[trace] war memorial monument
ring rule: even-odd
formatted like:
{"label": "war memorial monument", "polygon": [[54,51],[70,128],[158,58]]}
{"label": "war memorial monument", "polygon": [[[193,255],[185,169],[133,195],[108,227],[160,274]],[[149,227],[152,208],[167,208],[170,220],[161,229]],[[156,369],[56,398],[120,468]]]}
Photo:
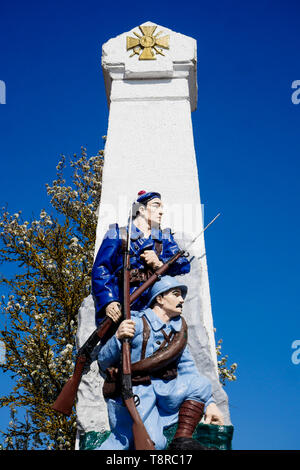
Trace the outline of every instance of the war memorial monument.
{"label": "war memorial monument", "polygon": [[[197,45],[194,39],[151,22],[147,22],[106,42],[102,48],[102,68],[109,111],[101,199],[99,208],[92,282],[92,294],[85,299],[79,311],[76,342],[78,351],[108,314],[113,319],[129,300],[122,289],[120,260],[129,260],[130,295],[179,250],[182,254],[131,306],[132,311],[144,311],[153,331],[148,334],[149,342],[155,329],[149,319],[155,310],[162,317],[168,312],[164,295],[167,281],[180,298],[180,326],[173,336],[177,338],[185,323],[187,327],[188,360],[195,364],[194,373],[210,385],[212,393],[203,400],[213,401],[223,420],[205,424],[198,411],[199,402],[190,398],[185,412],[183,427],[187,427],[194,408],[196,418],[192,431],[194,440],[207,448],[230,449],[233,430],[229,411],[228,398],[219,380],[205,245],[205,227],[200,195],[198,170],[194,144],[191,114],[197,107]],[[125,329],[120,326],[112,338],[98,343],[92,352],[92,357],[82,373],[76,401],[77,429],[76,448],[81,450],[105,448],[106,442],[118,442],[116,449],[137,449],[127,436],[121,447],[122,437],[113,439],[112,426],[118,432],[124,424],[117,412],[108,408],[116,396],[106,394],[107,371],[98,369],[103,364],[110,364],[106,355],[121,344],[130,344],[130,340],[124,341]],[[165,419],[168,411],[163,411],[164,405],[158,381],[168,387],[180,379],[183,353],[175,362],[164,362],[163,372],[144,373],[132,378],[134,387],[141,395],[152,387],[159,397],[143,421],[145,425],[159,427],[161,423],[171,423]],[[167,426],[160,435],[150,439],[150,446],[157,438],[156,449],[168,448],[176,432],[177,425]],[[155,226],[147,235],[146,222],[152,218]],[[133,313],[137,330],[141,322],[140,313]],[[126,235],[128,257],[119,258],[121,246],[126,254]],[[136,403],[136,412],[143,411],[143,397],[140,404]],[[126,407],[120,403],[120,413],[127,412]],[[165,290],[154,290],[162,282]],[[162,352],[161,341],[156,341],[160,346],[153,347]],[[110,388],[119,382],[108,380]],[[147,304],[147,299],[152,293],[152,304]],[[120,320],[111,321],[117,329]],[[169,373],[175,364],[175,376]],[[187,436],[185,431],[175,435]],[[187,392],[189,398],[195,393]],[[144,343],[144,353],[148,343]]]}

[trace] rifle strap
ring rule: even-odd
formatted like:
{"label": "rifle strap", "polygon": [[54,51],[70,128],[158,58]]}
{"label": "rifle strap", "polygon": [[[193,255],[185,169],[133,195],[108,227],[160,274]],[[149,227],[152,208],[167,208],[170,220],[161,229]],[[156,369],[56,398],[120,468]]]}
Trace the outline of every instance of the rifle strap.
{"label": "rifle strap", "polygon": [[148,341],[150,334],[150,328],[148,323],[144,316],[142,317],[143,325],[143,340],[141,354],[141,359],[142,361],[145,357],[146,349]]}
{"label": "rifle strap", "polygon": [[155,240],[155,249],[157,256],[160,256],[162,252],[162,242],[157,240]]}
{"label": "rifle strap", "polygon": [[127,244],[127,227],[120,227],[119,229],[120,237],[121,235],[122,250],[123,254],[125,252]]}

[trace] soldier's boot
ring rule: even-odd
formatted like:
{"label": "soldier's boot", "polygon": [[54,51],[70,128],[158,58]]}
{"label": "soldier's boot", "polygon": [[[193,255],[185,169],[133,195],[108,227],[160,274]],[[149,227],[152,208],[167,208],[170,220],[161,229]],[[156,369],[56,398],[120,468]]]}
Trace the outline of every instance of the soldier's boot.
{"label": "soldier's boot", "polygon": [[181,406],[179,410],[178,421],[178,427],[172,442],[169,446],[169,449],[186,450],[203,450],[206,448],[193,438],[192,437],[197,425],[201,420],[204,412],[204,404],[193,400],[186,400]]}

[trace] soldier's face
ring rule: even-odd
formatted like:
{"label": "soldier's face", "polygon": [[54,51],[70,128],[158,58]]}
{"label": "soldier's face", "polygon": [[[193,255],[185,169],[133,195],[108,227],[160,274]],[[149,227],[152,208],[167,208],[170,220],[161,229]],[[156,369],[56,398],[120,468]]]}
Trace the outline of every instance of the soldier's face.
{"label": "soldier's face", "polygon": [[163,212],[163,205],[160,199],[158,198],[154,198],[147,203],[145,210],[145,216],[148,222],[150,228],[160,226],[162,218]]}
{"label": "soldier's face", "polygon": [[180,315],[182,312],[184,301],[182,294],[181,289],[177,288],[175,288],[168,291],[161,296],[161,306],[165,313],[171,318]]}

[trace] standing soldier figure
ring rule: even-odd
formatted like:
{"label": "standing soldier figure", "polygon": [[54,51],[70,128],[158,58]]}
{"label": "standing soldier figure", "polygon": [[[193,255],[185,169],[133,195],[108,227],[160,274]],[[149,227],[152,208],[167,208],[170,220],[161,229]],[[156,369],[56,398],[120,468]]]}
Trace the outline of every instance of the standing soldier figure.
{"label": "standing soldier figure", "polygon": [[[137,199],[133,206],[133,220],[130,237],[130,293],[134,292],[153,272],[180,250],[169,228],[161,230],[160,226],[163,213],[163,206],[160,193],[139,191]],[[121,283],[123,262],[122,253],[122,240],[127,237],[127,227],[119,227],[117,223],[109,226],[109,229],[104,238],[96,257],[92,272],[92,291],[96,306],[96,325],[98,326],[106,315],[117,323],[121,317],[122,291],[120,287]],[[181,257],[169,267],[168,274],[174,276],[188,273],[190,269],[189,261],[185,257]],[[148,289],[131,306],[133,310],[139,310],[145,307],[147,300]]]}

